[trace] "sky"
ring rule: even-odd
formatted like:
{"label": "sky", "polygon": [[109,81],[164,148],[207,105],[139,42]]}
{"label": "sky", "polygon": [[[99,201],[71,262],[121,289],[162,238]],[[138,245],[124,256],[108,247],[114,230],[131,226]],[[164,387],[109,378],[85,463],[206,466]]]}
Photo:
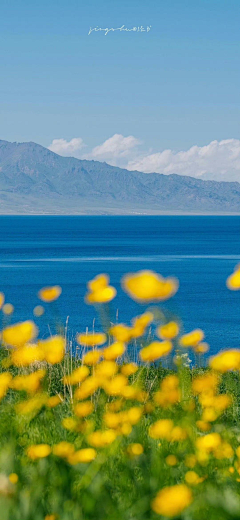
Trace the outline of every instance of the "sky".
{"label": "sky", "polygon": [[[240,180],[240,0],[67,0],[43,0],[36,2],[29,0],[1,0],[0,43],[0,139],[11,141],[34,141],[60,154],[103,161],[132,170],[165,173],[177,173],[224,180]],[[122,28],[143,27],[140,31],[93,31],[89,34],[90,29]]]}

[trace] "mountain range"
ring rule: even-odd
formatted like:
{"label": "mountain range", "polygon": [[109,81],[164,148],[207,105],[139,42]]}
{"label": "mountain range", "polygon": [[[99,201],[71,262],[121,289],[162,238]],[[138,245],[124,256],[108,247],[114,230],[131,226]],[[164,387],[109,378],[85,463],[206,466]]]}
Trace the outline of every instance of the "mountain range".
{"label": "mountain range", "polygon": [[147,174],[136,171],[130,171],[109,165],[105,163],[60,156],[45,148],[33,142],[21,143],[11,143],[0,139],[0,214],[149,214],[176,213],[209,214],[240,213],[240,184],[236,182],[222,182],[202,180],[191,177],[174,174],[168,175],[153,173]]}

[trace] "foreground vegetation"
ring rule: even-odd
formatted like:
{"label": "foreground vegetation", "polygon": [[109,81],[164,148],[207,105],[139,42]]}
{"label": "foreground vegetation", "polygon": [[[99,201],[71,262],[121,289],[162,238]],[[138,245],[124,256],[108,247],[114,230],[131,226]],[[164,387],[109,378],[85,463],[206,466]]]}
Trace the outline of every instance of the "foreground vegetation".
{"label": "foreground vegetation", "polygon": [[[160,518],[209,519],[223,520],[240,518],[240,429],[239,425],[240,403],[240,350],[227,350],[210,359],[205,368],[204,358],[209,347],[204,341],[204,333],[199,329],[183,334],[179,322],[159,307],[159,302],[167,300],[177,292],[178,282],[172,278],[164,279],[150,270],[123,277],[122,287],[131,298],[150,307],[129,325],[109,323],[108,306],[117,293],[104,274],[89,282],[86,300],[100,312],[104,331],[79,334],[76,341],[80,348],[72,357],[61,329],[48,339],[37,339],[38,331],[34,321],[30,320],[17,324],[11,324],[14,308],[4,302],[4,295],[0,293],[0,305],[2,313],[0,388],[1,408],[0,435],[0,502],[1,520],[148,520]],[[43,288],[38,295],[47,307],[61,295],[60,287]],[[230,290],[240,290],[240,267],[226,281]],[[128,358],[132,346],[139,352],[139,363],[135,364]],[[40,305],[33,310],[36,318],[43,314],[44,307]],[[196,362],[194,367],[189,366],[189,349]]]}

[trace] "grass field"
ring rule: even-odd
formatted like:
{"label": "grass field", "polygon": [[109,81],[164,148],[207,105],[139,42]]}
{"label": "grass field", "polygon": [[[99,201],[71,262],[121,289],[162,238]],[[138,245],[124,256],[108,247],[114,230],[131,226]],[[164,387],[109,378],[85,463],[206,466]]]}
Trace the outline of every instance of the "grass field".
{"label": "grass field", "polygon": [[[178,289],[178,281],[172,278],[164,279],[150,270],[123,277],[122,286],[131,298],[147,309],[129,324],[109,324],[108,309],[116,293],[105,274],[89,282],[86,301],[100,312],[103,329],[99,332],[95,331],[79,334],[76,339],[79,349],[73,357],[60,326],[56,325],[56,334],[44,339],[38,338],[37,321],[44,312],[44,308],[60,297],[61,289],[57,287],[43,288],[39,294],[41,305],[34,309],[35,321],[27,320],[21,323],[14,323],[14,308],[4,302],[4,295],[0,293],[0,305],[2,313],[0,388],[1,408],[0,433],[0,519],[5,520],[150,520],[160,518],[209,519],[220,520],[240,518],[240,429],[239,425],[240,385],[240,350],[230,350],[220,353],[206,361],[208,346],[204,341],[204,333],[199,329],[183,334],[179,320],[163,313],[160,303],[172,297]],[[230,290],[240,290],[240,271],[239,266],[226,282]],[[139,357],[135,365],[128,356],[129,346],[134,346]],[[189,361],[189,357],[195,361],[194,367]]]}

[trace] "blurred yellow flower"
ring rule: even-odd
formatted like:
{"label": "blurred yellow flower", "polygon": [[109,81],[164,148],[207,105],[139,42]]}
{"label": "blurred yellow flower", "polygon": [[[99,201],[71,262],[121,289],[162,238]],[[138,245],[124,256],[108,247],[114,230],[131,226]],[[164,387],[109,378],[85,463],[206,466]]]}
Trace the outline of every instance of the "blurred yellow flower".
{"label": "blurred yellow flower", "polygon": [[62,292],[62,290],[60,286],[52,286],[48,287],[45,287],[41,289],[38,293],[38,298],[45,302],[50,302],[54,301],[58,299]]}
{"label": "blurred yellow flower", "polygon": [[50,337],[45,340],[41,340],[38,344],[39,348],[43,351],[44,355],[44,359],[50,364],[56,364],[61,362],[64,356],[65,352],[66,343],[65,339],[61,336],[60,335],[56,335]]}
{"label": "blurred yellow flower", "polygon": [[83,357],[83,361],[86,365],[93,366],[91,365],[96,365],[99,361],[102,355],[102,350],[93,350],[89,352]]}
{"label": "blurred yellow flower", "polygon": [[134,444],[130,444],[127,448],[127,451],[129,455],[131,458],[139,456],[144,452],[144,448],[143,448],[142,444],[138,443],[132,443]]}
{"label": "blurred yellow flower", "polygon": [[0,374],[0,399],[4,397],[6,395],[7,391],[10,386],[12,378],[12,376],[10,372],[4,372]]}
{"label": "blurred yellow flower", "polygon": [[104,344],[105,343],[107,338],[105,333],[90,333],[88,334],[78,334],[77,337],[77,342],[82,345],[89,347],[99,346]]}
{"label": "blurred yellow flower", "polygon": [[176,466],[178,462],[178,460],[176,456],[175,455],[171,455],[171,454],[167,456],[165,460],[166,460],[167,465],[172,466]]}
{"label": "blurred yellow flower", "polygon": [[75,449],[73,444],[65,441],[63,441],[59,443],[55,445],[54,444],[52,451],[54,455],[59,456],[57,457],[67,458],[74,453]]}
{"label": "blurred yellow flower", "polygon": [[12,484],[16,484],[18,482],[19,478],[17,474],[16,473],[12,473],[9,475],[9,479]]}
{"label": "blurred yellow flower", "polygon": [[158,335],[161,339],[166,340],[164,339],[170,340],[176,337],[179,333],[179,326],[176,322],[172,321],[168,323],[159,327],[158,326],[157,333]]}
{"label": "blurred yellow flower", "polygon": [[89,368],[87,367],[88,366],[82,365],[81,366],[77,368],[69,375],[64,377],[63,381],[65,385],[66,384],[75,385],[85,380],[88,376],[90,372]]}
{"label": "blurred yellow flower", "polygon": [[123,277],[122,282],[122,287],[128,294],[131,298],[137,301],[143,302],[160,301],[166,300],[173,296],[177,291],[178,287],[178,283],[177,279],[173,278],[165,278],[152,271],[146,270],[144,271],[140,271],[134,274],[128,274]]}
{"label": "blurred yellow flower", "polygon": [[104,386],[105,392],[109,395],[115,396],[116,395],[121,395],[121,393],[124,387],[127,386],[128,381],[126,377],[122,374],[118,374],[110,380],[105,381]]}
{"label": "blurred yellow flower", "polygon": [[46,370],[44,370],[40,369],[28,375],[22,375],[16,376],[12,379],[11,384],[11,388],[20,391],[25,391],[29,393],[34,393],[39,389],[40,385],[41,379],[43,379],[46,373]]}
{"label": "blurred yellow flower", "polygon": [[40,458],[44,458],[50,455],[51,451],[51,447],[47,444],[37,444],[39,445],[34,445],[30,446],[27,450],[27,454],[30,459],[35,460]]}
{"label": "blurred yellow flower", "polygon": [[173,421],[170,419],[161,419],[156,422],[150,426],[149,431],[149,435],[154,439],[165,439],[169,440],[173,429],[174,425]]}
{"label": "blurred yellow flower", "polygon": [[213,372],[209,372],[209,373],[199,376],[193,379],[192,386],[193,393],[197,394],[206,393],[207,393],[208,396],[210,391],[210,395],[215,392],[217,388],[220,381],[219,380],[219,376]]}
{"label": "blurred yellow flower", "polygon": [[94,394],[96,390],[100,387],[101,381],[98,377],[94,376],[89,376],[86,380],[82,382],[80,387],[76,389],[74,394],[74,398],[78,400],[83,400],[89,397],[93,394]]}
{"label": "blurred yellow flower", "polygon": [[188,471],[185,475],[185,481],[190,485],[196,485],[202,482],[202,478],[200,478],[198,474],[196,472],[192,471]]}
{"label": "blurred yellow flower", "polygon": [[34,412],[36,413],[41,410],[42,407],[46,404],[48,397],[44,394],[36,394],[35,396],[16,405],[16,409],[17,413],[24,415],[30,415]]}
{"label": "blurred yellow flower", "polygon": [[121,372],[127,377],[132,375],[136,373],[138,369],[138,366],[136,364],[132,363],[128,363],[126,364],[121,366]]}
{"label": "blurred yellow flower", "polygon": [[129,327],[123,324],[118,324],[113,326],[112,326],[109,331],[109,332],[117,341],[122,342],[129,342],[132,337],[132,328]]}
{"label": "blurred yellow flower", "polygon": [[6,315],[10,315],[13,314],[14,310],[14,306],[10,303],[5,303],[2,308],[2,312]]}
{"label": "blurred yellow flower", "polygon": [[103,357],[107,360],[114,360],[121,356],[122,356],[125,351],[125,347],[124,343],[120,342],[116,342],[104,349],[103,353]]}
{"label": "blurred yellow flower", "polygon": [[88,463],[92,461],[96,458],[97,454],[96,450],[92,448],[84,448],[86,449],[81,449],[77,451],[76,451],[68,456],[68,462],[73,465],[75,465],[79,463]]}
{"label": "blurred yellow flower", "polygon": [[84,401],[86,402],[79,403],[75,405],[74,410],[75,415],[76,415],[79,417],[85,417],[89,415],[93,412],[94,408],[94,406],[92,402],[90,401]]}
{"label": "blurred yellow flower", "polygon": [[71,417],[67,417],[62,420],[62,426],[66,429],[70,431],[76,431],[78,426],[78,422],[75,418]]}
{"label": "blurred yellow flower", "polygon": [[221,352],[215,356],[210,359],[209,364],[210,368],[211,368],[216,371],[222,373],[224,373],[230,370],[239,370],[240,368],[240,350],[234,349],[230,350],[229,350]]}
{"label": "blurred yellow flower", "polygon": [[43,315],[45,311],[44,307],[41,305],[37,305],[33,310],[33,314],[37,317],[39,317]]}
{"label": "blurred yellow flower", "polygon": [[97,365],[95,369],[95,375],[98,377],[103,378],[107,378],[107,379],[112,377],[116,374],[118,370],[118,366],[114,361],[110,361],[104,360]]}
{"label": "blurred yellow flower", "polygon": [[228,288],[231,290],[240,290],[240,265],[239,265],[237,266],[236,267],[234,273],[229,276],[226,283]]}
{"label": "blurred yellow flower", "polygon": [[39,361],[43,361],[44,359],[44,352],[35,344],[27,344],[17,349],[11,351],[11,363],[16,366],[20,367],[29,366],[34,363]]}
{"label": "blurred yellow flower", "polygon": [[49,398],[46,403],[46,406],[50,408],[53,408],[59,405],[59,404],[63,402],[63,398],[62,398],[58,395],[53,396],[49,397]]}
{"label": "blurred yellow flower", "polygon": [[2,308],[5,300],[5,296],[3,292],[0,292],[0,310]]}
{"label": "blurred yellow flower", "polygon": [[215,433],[210,433],[204,436],[197,438],[196,443],[197,449],[205,451],[208,453],[212,452],[217,448],[219,447],[222,441],[220,436],[218,433],[214,432]]}
{"label": "blurred yellow flower", "polygon": [[193,499],[192,493],[190,489],[184,484],[178,484],[170,487],[166,487],[159,491],[156,497],[152,503],[152,508],[154,512],[160,515],[167,517],[173,517],[178,515],[188,507],[191,503]]}
{"label": "blurred yellow flower", "polygon": [[189,333],[182,336],[181,337],[179,341],[180,346],[187,348],[190,347],[195,347],[203,340],[204,336],[204,332],[200,329],[195,329]]}
{"label": "blurred yellow flower", "polygon": [[18,348],[23,346],[32,340],[37,336],[38,330],[36,326],[33,321],[29,320],[27,321],[15,324],[3,329],[2,334],[2,341],[6,344]]}
{"label": "blurred yellow flower", "polygon": [[208,352],[210,347],[209,347],[208,343],[204,342],[200,343],[194,347],[194,349],[195,353],[200,354],[204,354]]}
{"label": "blurred yellow flower", "polygon": [[87,294],[85,298],[86,302],[90,304],[101,303],[107,303],[111,301],[116,295],[116,289],[109,285],[109,278],[106,274],[102,274],[97,276],[92,280],[88,284],[88,288],[89,292]]}
{"label": "blurred yellow flower", "polygon": [[166,340],[166,341],[159,342],[157,341],[153,342],[149,345],[140,350],[140,351],[139,355],[141,360],[145,362],[151,362],[156,360],[164,356],[166,356],[171,352],[172,348],[172,344],[170,341]]}
{"label": "blurred yellow flower", "polygon": [[89,444],[95,447],[99,447],[99,448],[108,446],[114,442],[117,436],[117,434],[114,430],[110,429],[109,430],[101,431],[96,431],[89,434],[87,438]]}

